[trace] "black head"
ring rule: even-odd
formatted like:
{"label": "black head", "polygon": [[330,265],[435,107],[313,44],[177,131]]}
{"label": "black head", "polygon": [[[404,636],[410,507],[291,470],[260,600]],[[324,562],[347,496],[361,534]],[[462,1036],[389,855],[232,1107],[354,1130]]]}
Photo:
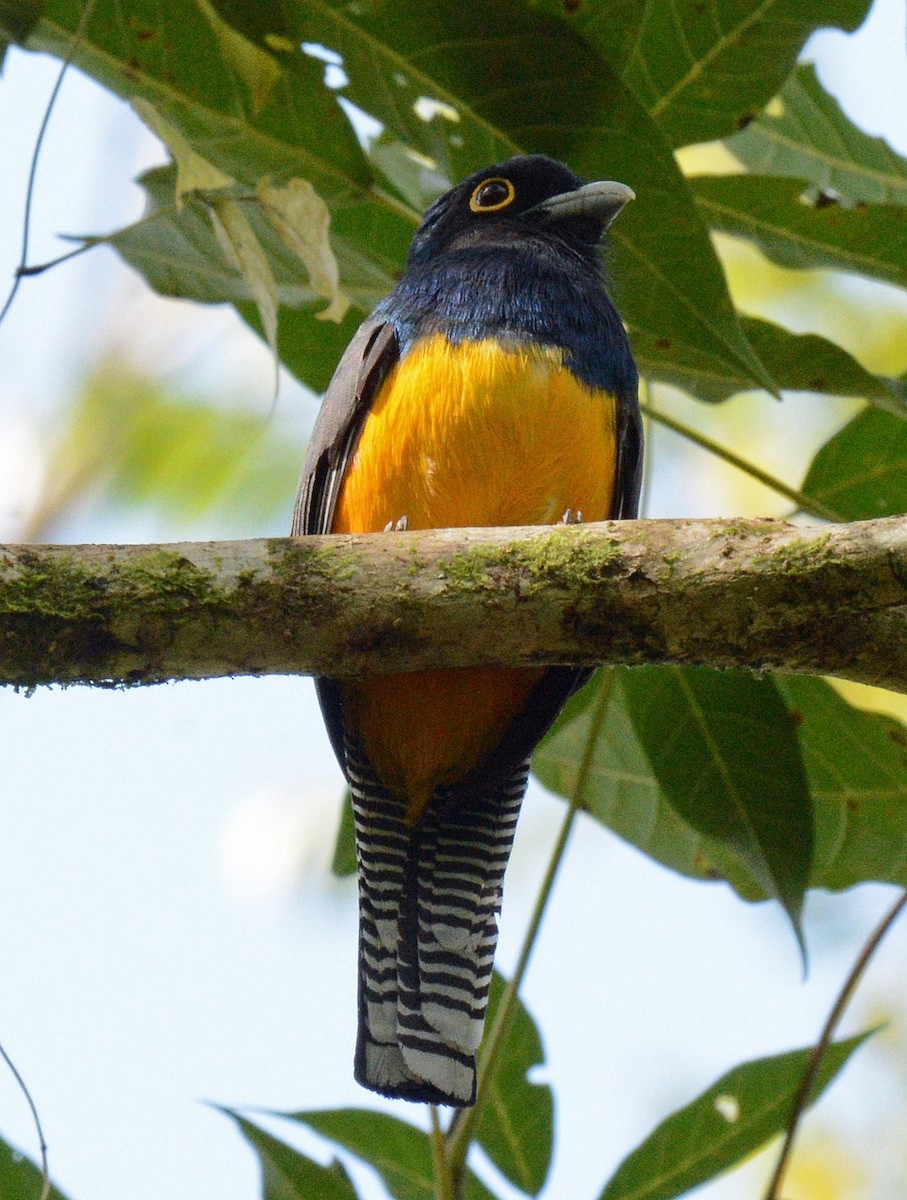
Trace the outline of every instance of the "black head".
{"label": "black head", "polygon": [[478,171],[439,198],[428,211],[414,237],[409,254],[409,265],[417,265],[444,251],[486,240],[505,242],[533,236],[562,241],[579,253],[592,254],[610,223],[634,194],[628,186],[614,182],[586,183],[561,163],[541,155],[519,156]]}

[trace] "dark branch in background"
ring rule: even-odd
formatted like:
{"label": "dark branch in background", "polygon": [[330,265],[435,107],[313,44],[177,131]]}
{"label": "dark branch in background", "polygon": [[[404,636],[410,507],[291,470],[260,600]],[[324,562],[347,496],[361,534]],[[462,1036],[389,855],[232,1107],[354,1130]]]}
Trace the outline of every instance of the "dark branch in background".
{"label": "dark branch in background", "polygon": [[[72,61],[92,14],[96,0],[89,0],[83,11],[49,98],[35,142],[29,171],[23,215],[20,261],[14,273],[14,279],[6,300],[0,310],[0,324],[4,320],[12,305],[23,277],[45,269],[49,264],[35,270],[27,266],[32,206],[40,154],[51,116],[65,76]],[[56,261],[63,261],[81,252],[80,248]]]}
{"label": "dark branch in background", "polygon": [[353,675],[385,671],[498,664],[680,663],[828,674],[907,692],[907,517],[805,529],[770,520],[621,522],[567,527],[482,529],[164,545],[112,546],[9,546],[0,548],[0,682],[24,687],[52,683],[138,684],[178,679],[271,673]]}
{"label": "dark branch in background", "polygon": [[810,1058],[787,1125],[785,1138],[765,1196],[765,1200],[781,1200],[780,1189],[789,1163],[800,1122],[810,1102],[822,1062],[843,1015],[874,954],[907,904],[907,891],[904,891],[863,946],[837,997]]}

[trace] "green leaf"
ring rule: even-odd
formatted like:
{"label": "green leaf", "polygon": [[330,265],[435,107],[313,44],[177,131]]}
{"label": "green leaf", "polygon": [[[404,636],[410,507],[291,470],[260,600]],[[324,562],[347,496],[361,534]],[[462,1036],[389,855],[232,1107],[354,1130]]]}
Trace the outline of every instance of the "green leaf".
{"label": "green leaf", "polygon": [[[223,39],[200,6],[177,0],[133,0],[126,20],[116,0],[96,0],[91,19],[75,54],[75,64],[119,96],[148,100],[167,123],[176,127],[199,155],[251,190],[265,174],[280,182],[296,176],[306,178],[330,204],[363,198],[371,179],[366,159],[336,96],[324,85],[322,65],[300,52],[279,57],[280,73],[263,107],[257,108],[261,97],[237,74],[235,53],[226,52]],[[66,53],[83,8],[72,0],[50,0],[26,46],[61,56]]]}
{"label": "green leaf", "polygon": [[24,42],[31,32],[46,6],[45,0],[0,0],[0,31],[10,42]]}
{"label": "green leaf", "polygon": [[632,722],[663,793],[688,824],[727,846],[745,861],[764,891],[781,901],[799,937],[803,899],[809,880],[813,843],[813,813],[797,737],[782,697],[771,679],[741,672],[669,667],[660,669],[657,678],[629,670],[623,681]]}
{"label": "green leaf", "polygon": [[862,882],[875,881],[907,886],[907,729],[895,719],[853,708],[827,681],[806,677],[784,676],[775,679],[798,725],[799,739],[815,805],[816,821],[816,843],[811,884],[818,887],[840,890]]}
{"label": "green leaf", "polygon": [[[146,102],[198,157],[233,180],[238,198],[249,200],[265,176],[278,186],[295,179],[307,180],[332,211],[331,242],[337,256],[345,290],[366,312],[393,284],[418,217],[372,184],[372,171],[334,92],[325,87],[323,65],[293,46],[278,53],[279,77],[264,91],[260,80],[251,86],[248,63],[240,71],[235,47],[206,10],[174,0],[135,0],[125,21],[113,0],[98,0],[75,62],[118,95]],[[251,299],[250,287],[214,237],[208,213],[198,198],[176,212],[175,174],[152,172],[143,180],[151,202],[144,221],[107,239],[162,292],[213,302],[227,299],[239,305]],[[281,304],[311,304],[314,292],[301,284],[299,262],[261,211],[246,214],[276,278]],[[64,54],[82,9],[68,0],[53,0],[28,42],[29,48]],[[309,314],[316,357],[331,335],[324,335]],[[274,5],[257,5],[276,27]],[[318,362],[310,374],[324,376],[323,363]],[[295,336],[305,331],[305,322],[296,322]],[[296,368],[303,380],[311,372]]]}
{"label": "green leaf", "polygon": [[754,172],[807,180],[819,188],[838,194],[852,201],[882,204],[907,204],[907,160],[893,151],[883,139],[869,136],[850,121],[837,102],[820,84],[813,64],[801,64],[786,80],[779,94],[759,117],[727,142],[728,148],[739,161]]}
{"label": "green leaf", "polygon": [[674,146],[725,137],[753,118],[774,94],[788,74],[808,36],[818,27],[833,25],[853,32],[866,16],[869,0],[724,0],[719,4],[705,4],[698,0],[677,0],[647,5],[644,25],[624,76]]}
{"label": "green leaf", "polygon": [[621,72],[638,39],[648,0],[583,0],[579,3],[561,0],[532,0],[537,8],[569,24],[614,69]]}
{"label": "green leaf", "polygon": [[355,840],[355,828],[351,794],[347,788],[342,802],[340,819],[331,866],[332,873],[339,877],[347,877],[356,873],[357,867],[357,860]]}
{"label": "green leaf", "polygon": [[[428,1134],[406,1122],[380,1112],[358,1109],[338,1109],[307,1112],[276,1114],[301,1123],[348,1150],[374,1168],[395,1200],[434,1200],[436,1194],[434,1185],[431,1142]],[[470,1170],[466,1174],[463,1200],[494,1200],[493,1195]]]}
{"label": "green leaf", "polygon": [[[42,1172],[36,1165],[8,1143],[0,1139],[0,1196],[5,1200],[38,1200],[42,1193]],[[48,1200],[67,1200],[66,1196],[53,1185],[48,1194]]]}
{"label": "green leaf", "polygon": [[907,221],[901,205],[858,205],[852,208],[824,200],[821,192],[814,202],[805,197],[804,183],[783,178],[742,175],[703,176],[690,180],[700,208],[713,229],[753,241],[771,261],[792,268],[826,267],[861,274],[907,287]]}
{"label": "green leaf", "polygon": [[433,160],[414,150],[399,140],[383,132],[369,144],[369,158],[406,203],[410,204],[416,212],[422,212],[441,194],[450,187],[451,181],[443,175]]}
{"label": "green leaf", "polygon": [[[741,327],[757,355],[782,391],[807,391],[842,396],[862,397],[907,416],[907,393],[898,381],[875,375],[865,369],[846,350],[817,334],[797,334],[766,320],[742,315]],[[676,344],[669,339],[634,330],[632,334],[633,351],[642,375],[678,387],[705,402],[720,402],[735,394],[753,389],[752,381],[725,363],[693,347]]]}
{"label": "green leaf", "polygon": [[[615,177],[636,186],[638,199],[616,225],[613,237],[621,311],[628,324],[703,347],[762,386],[773,386],[740,332],[721,271],[703,223],[668,146],[631,93],[590,48],[565,25],[512,0],[489,5],[477,0],[426,5],[414,0],[374,8],[311,0],[286,6],[283,34],[292,41],[326,46],[340,55],[349,81],[342,90],[344,97],[382,123],[385,135],[434,163],[441,176],[452,180],[516,152],[540,151],[563,159],[587,177]],[[274,18],[258,9],[236,16],[250,36],[264,37]]]}
{"label": "green leaf", "polygon": [[907,513],[907,420],[889,413],[869,408],[860,413],[820,448],[812,462],[803,485],[804,491],[835,508],[846,521]]}
{"label": "green leaf", "polygon": [[[727,1073],[693,1102],[668,1117],[624,1160],[601,1194],[600,1200],[673,1200],[740,1162],[785,1128],[812,1051],[805,1049],[745,1063]],[[872,1031],[832,1044],[825,1055],[809,1100],[815,1102],[849,1059],[850,1055],[870,1036]]]}
{"label": "green leaf", "polygon": [[[501,1173],[523,1192],[535,1196],[542,1189],[550,1169],[554,1129],[554,1100],[551,1086],[531,1082],[528,1076],[533,1069],[544,1062],[544,1050],[538,1028],[522,1002],[518,1000],[510,1030],[487,1101],[476,1130],[476,1137],[482,1148]],[[491,1028],[506,985],[501,975],[494,972],[485,1027]]]}
{"label": "green leaf", "polygon": [[343,1165],[335,1159],[328,1167],[319,1164],[292,1147],[280,1141],[229,1109],[220,1109],[237,1123],[239,1129],[258,1155],[262,1173],[262,1200],[357,1200],[357,1194]]}

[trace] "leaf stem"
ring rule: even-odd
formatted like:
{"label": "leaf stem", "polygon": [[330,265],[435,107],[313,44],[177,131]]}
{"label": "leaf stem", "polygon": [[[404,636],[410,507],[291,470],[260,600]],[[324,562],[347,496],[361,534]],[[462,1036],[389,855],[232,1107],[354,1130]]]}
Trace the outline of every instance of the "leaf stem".
{"label": "leaf stem", "polygon": [[42,1184],[39,1200],[48,1200],[51,1190],[47,1153],[48,1149],[43,1130],[36,1105],[22,1076],[4,1047],[0,1043],[0,1055],[13,1076],[29,1107],[38,1136],[40,1149]]}
{"label": "leaf stem", "polygon": [[494,1082],[515,1012],[520,987],[527,968],[566,848],[569,837],[586,788],[596,745],[604,723],[613,686],[613,672],[604,668],[599,674],[598,692],[591,712],[589,732],[568,807],[547,866],[514,971],[503,993],[493,1026],[480,1051],[478,1067],[479,1083],[476,1104],[470,1109],[460,1109],[451,1123],[447,1137],[448,1158],[455,1187],[459,1186],[472,1137]]}
{"label": "leaf stem", "polygon": [[431,1132],[430,1137],[431,1143],[436,1200],[456,1200],[452,1173],[443,1131],[441,1127],[438,1110],[435,1105],[429,1105]]}
{"label": "leaf stem", "polygon": [[789,486],[779,479],[682,422],[655,409],[649,401],[640,403],[641,412],[690,440],[794,503],[798,509],[822,519],[838,522],[845,519],[841,514],[818,500]]}
{"label": "leaf stem", "polygon": [[809,1101],[822,1061],[839,1023],[874,953],[907,904],[907,890],[905,890],[874,931],[863,947],[840,992],[827,1019],[819,1039],[811,1054],[795,1099],[782,1148],[765,1196],[765,1200],[780,1200],[779,1190],[792,1153],[794,1142],[804,1113]]}

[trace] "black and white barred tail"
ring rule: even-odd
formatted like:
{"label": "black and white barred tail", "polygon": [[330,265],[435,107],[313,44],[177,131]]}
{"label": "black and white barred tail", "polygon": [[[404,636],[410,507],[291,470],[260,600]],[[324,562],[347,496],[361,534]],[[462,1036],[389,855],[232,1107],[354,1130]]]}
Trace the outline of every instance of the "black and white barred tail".
{"label": "black and white barred tail", "polygon": [[482,1036],[496,944],[502,885],[528,772],[528,762],[485,796],[465,800],[439,789],[416,825],[406,823],[406,805],[378,782],[355,743],[347,737],[344,749],[354,808],[359,869],[359,1010],[355,1076],[362,1085],[389,1096],[430,1103],[462,1106],[474,1104],[476,1089],[476,1053]]}

